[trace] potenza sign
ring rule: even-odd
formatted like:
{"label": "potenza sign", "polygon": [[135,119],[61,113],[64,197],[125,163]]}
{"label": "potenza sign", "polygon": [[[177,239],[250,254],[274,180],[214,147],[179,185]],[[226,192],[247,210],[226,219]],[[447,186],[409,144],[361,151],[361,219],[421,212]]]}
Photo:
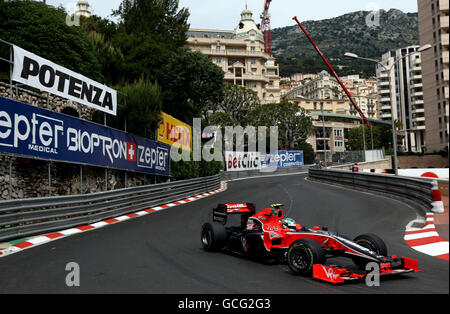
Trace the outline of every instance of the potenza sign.
{"label": "potenza sign", "polygon": [[89,165],[108,168],[168,176],[170,172],[170,162],[169,158],[170,146],[97,124],[50,111],[5,98],[0,97],[0,153],[4,153],[18,156],[72,163]]}
{"label": "potenza sign", "polygon": [[50,93],[82,104],[95,109],[115,116],[117,112],[117,92],[106,86],[65,68],[51,62],[25,50],[17,46],[13,46],[14,54],[14,66],[12,76],[12,80]]}

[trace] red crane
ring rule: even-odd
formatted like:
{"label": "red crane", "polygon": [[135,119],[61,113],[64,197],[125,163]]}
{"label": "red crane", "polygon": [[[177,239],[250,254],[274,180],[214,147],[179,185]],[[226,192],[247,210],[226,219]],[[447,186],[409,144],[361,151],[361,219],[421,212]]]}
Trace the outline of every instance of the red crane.
{"label": "red crane", "polygon": [[265,0],[264,10],[261,14],[261,31],[262,31],[264,35],[265,47],[265,52],[269,54],[272,54],[272,45],[271,26],[269,10],[270,4],[272,0]]}
{"label": "red crane", "polygon": [[341,80],[338,75],[335,71],[322,52],[310,36],[306,30],[296,17],[292,19],[295,20],[307,37],[316,50],[328,67],[338,82],[344,90],[354,107],[358,112],[359,113],[361,118],[366,125],[366,126],[370,128],[370,123],[355,101],[346,87]]}

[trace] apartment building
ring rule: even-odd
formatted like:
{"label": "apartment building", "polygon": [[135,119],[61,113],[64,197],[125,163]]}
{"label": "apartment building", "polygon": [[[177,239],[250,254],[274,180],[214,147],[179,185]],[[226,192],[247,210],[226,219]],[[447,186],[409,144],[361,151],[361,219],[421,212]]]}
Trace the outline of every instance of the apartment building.
{"label": "apartment building", "polygon": [[377,65],[377,83],[379,107],[379,115],[380,119],[387,121],[395,120],[398,128],[398,135],[400,135],[398,142],[399,150],[405,152],[423,152],[426,144],[425,135],[426,126],[423,93],[422,70],[422,57],[419,51],[420,46],[411,46],[390,51],[382,56],[381,65]]}
{"label": "apartment building", "polygon": [[424,107],[425,143],[427,152],[439,151],[449,146],[449,36],[449,0],[418,0],[419,28],[420,44],[424,45],[428,44],[432,45],[432,49],[422,53],[423,109]]}
{"label": "apartment building", "polygon": [[[298,102],[298,103],[319,102],[326,99],[331,104],[337,104],[335,108],[339,108],[340,113],[359,116],[357,109],[351,103],[338,81],[327,72],[323,71],[314,79],[305,81],[299,86],[293,88],[282,95],[283,100]],[[355,80],[353,76],[351,80],[344,81],[344,82],[355,101],[366,117],[374,119],[378,119],[377,103],[378,103],[374,88],[375,81],[367,80]]]}
{"label": "apartment building", "polygon": [[284,95],[282,99],[289,100],[294,100],[298,97],[301,97],[309,99],[343,99],[347,97],[339,84],[336,79],[331,77],[329,73],[323,70],[315,79],[309,80],[305,82],[301,85],[293,89]]}
{"label": "apartment building", "polygon": [[253,15],[251,11],[246,9],[241,14],[241,19],[239,24],[234,31],[218,30],[190,29],[188,33],[187,45],[194,51],[199,51],[209,56],[215,64],[221,68],[225,74],[225,81],[234,84],[243,86],[253,90],[257,93],[262,103],[280,103],[280,84],[279,67],[276,63],[275,59],[272,55],[265,53],[264,38],[263,34],[253,19]]}

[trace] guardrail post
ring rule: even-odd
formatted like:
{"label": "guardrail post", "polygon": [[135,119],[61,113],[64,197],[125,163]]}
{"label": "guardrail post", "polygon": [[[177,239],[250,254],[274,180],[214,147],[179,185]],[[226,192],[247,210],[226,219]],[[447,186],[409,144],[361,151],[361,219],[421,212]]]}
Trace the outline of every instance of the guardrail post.
{"label": "guardrail post", "polygon": [[12,185],[11,181],[12,175],[12,159],[11,161],[12,157],[10,155],[9,158],[9,194],[8,199],[12,199]]}
{"label": "guardrail post", "polygon": [[51,162],[46,163],[48,164],[48,191],[50,197],[52,195],[51,190]]}
{"label": "guardrail post", "polygon": [[13,96],[13,84],[12,80],[13,68],[13,47],[11,44],[10,49],[10,97],[12,100]]}

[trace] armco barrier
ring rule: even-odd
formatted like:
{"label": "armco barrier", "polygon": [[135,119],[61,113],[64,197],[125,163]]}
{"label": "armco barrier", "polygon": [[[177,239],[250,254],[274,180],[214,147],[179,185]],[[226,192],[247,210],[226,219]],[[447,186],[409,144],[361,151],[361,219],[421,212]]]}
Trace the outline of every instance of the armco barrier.
{"label": "armco barrier", "polygon": [[154,206],[189,197],[193,195],[204,193],[220,188],[221,182],[220,175],[210,177],[193,179],[168,183],[110,191],[96,194],[44,198],[37,198],[7,201],[0,202],[0,241],[60,230],[77,226],[95,223],[105,219],[150,208]]}
{"label": "armco barrier", "polygon": [[348,171],[328,170],[309,169],[309,179],[329,183],[347,186],[356,189],[369,191],[392,195],[398,198],[409,200],[417,204],[426,212],[432,210],[432,184],[428,181],[405,177],[401,177],[389,175],[366,173],[353,173]]}
{"label": "armco barrier", "polygon": [[260,177],[275,175],[297,174],[306,173],[311,166],[303,166],[305,167],[293,168],[279,168],[274,171],[270,172],[266,172],[259,170],[246,171],[226,172],[222,172],[221,175],[222,179],[227,180],[234,180],[247,178]]}

